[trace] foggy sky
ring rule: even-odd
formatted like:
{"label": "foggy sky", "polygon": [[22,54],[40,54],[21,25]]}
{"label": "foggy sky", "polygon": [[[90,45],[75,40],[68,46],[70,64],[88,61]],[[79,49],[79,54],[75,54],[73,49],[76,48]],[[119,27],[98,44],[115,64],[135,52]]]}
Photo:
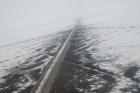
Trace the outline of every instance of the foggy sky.
{"label": "foggy sky", "polygon": [[[122,8],[124,9],[139,8],[140,1],[138,0],[0,0],[0,31],[3,31],[12,28],[27,24],[34,24],[40,22],[42,21],[40,20],[46,20],[46,21],[51,18],[60,17],[60,15],[64,17],[65,20],[65,18],[64,14],[77,15],[77,17],[82,17],[82,16],[81,12],[78,16],[78,12],[93,10],[100,11],[100,10],[107,11],[105,10],[109,11],[111,10],[108,9],[112,9],[111,11],[115,11],[117,10],[115,9],[121,10]],[[95,12],[93,11],[93,13],[97,13]],[[84,13],[83,15],[85,15]]]}

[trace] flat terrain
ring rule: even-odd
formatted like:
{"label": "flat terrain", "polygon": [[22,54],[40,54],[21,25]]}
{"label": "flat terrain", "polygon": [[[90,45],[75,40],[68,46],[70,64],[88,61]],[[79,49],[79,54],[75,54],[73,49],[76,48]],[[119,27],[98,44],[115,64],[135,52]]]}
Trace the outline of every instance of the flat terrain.
{"label": "flat terrain", "polygon": [[[1,12],[0,17],[0,82],[0,93],[140,93],[140,0],[71,0],[60,0],[56,1],[50,0],[0,0],[0,8]],[[78,20],[80,20],[80,24],[76,24]]]}
{"label": "flat terrain", "polygon": [[[115,82],[115,78],[112,76],[102,73],[99,72],[94,70],[87,69],[77,65],[72,64],[68,62],[64,62],[60,65],[62,65],[60,70],[59,71],[56,80],[55,78],[56,82],[53,84],[52,89],[50,93],[85,93],[85,91],[87,92],[91,92],[104,93],[105,91],[108,92],[112,89],[113,85]],[[92,88],[92,86],[97,86],[94,88]]]}
{"label": "flat terrain", "polygon": [[[58,52],[54,57],[54,59],[52,63],[49,68],[44,75],[44,77],[47,77],[45,79],[41,80],[41,83],[45,83],[44,84],[42,87],[41,89],[41,86],[43,84],[38,85],[38,89],[34,91],[37,93],[48,93],[50,90],[54,81],[54,77],[55,78],[58,71],[60,67],[61,61],[62,63],[64,59],[68,50],[74,35],[76,30],[79,26],[80,22],[80,19],[77,23],[72,29],[70,33],[64,43],[61,47],[59,51]],[[46,74],[51,73],[48,75]],[[48,71],[51,70],[50,72]],[[32,91],[30,92],[32,93]]]}
{"label": "flat terrain", "polygon": [[36,38],[30,40],[26,40],[22,42],[20,42],[5,46],[1,47],[0,48],[0,56],[1,54],[0,61],[0,66],[1,66],[0,70],[1,75],[0,76],[0,93],[14,93],[12,92],[21,93],[29,93],[32,88],[40,77],[44,70],[47,65],[50,64],[50,60],[53,58],[57,51],[61,46],[65,40],[67,36],[70,32],[70,30],[66,31],[64,31],[50,35],[48,35]]}
{"label": "flat terrain", "polygon": [[[39,80],[39,79],[43,72],[46,67],[51,68],[51,61],[56,55],[71,31],[72,30],[67,30],[56,33],[55,34],[38,37],[32,39],[6,45],[0,47],[0,82],[0,93],[29,93],[33,87],[38,82],[43,82],[43,86],[45,83],[45,87],[38,85],[43,90],[39,90],[40,92],[45,93],[62,93],[124,93],[140,93],[140,47],[140,21],[137,19],[140,19],[140,13],[138,9],[134,11],[110,12],[96,14],[91,16],[82,18],[81,24],[74,30],[76,31],[73,38],[71,37],[72,41],[67,44],[66,51],[61,55],[59,63],[55,69],[53,74],[43,74],[46,76],[51,78],[47,81]],[[40,93],[35,90],[31,93]],[[51,69],[48,69],[44,71],[48,71]],[[36,87],[33,89],[37,89]]]}
{"label": "flat terrain", "polygon": [[[140,23],[137,19],[140,14],[133,14],[125,16],[120,14],[121,15],[117,16],[110,15],[110,17],[105,17],[111,20],[102,21],[97,23],[89,23],[86,18],[82,20],[81,24],[77,29],[68,52],[66,55],[64,62],[62,63],[51,90],[50,93],[140,93],[140,63],[139,65],[140,59],[139,57],[140,53],[140,41],[139,43],[140,37]],[[100,15],[104,18],[105,16]]]}

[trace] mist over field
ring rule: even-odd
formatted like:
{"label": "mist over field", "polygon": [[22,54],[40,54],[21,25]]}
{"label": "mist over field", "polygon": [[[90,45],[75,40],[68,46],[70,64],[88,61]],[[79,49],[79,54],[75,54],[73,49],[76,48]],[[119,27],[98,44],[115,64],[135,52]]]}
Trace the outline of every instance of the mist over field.
{"label": "mist over field", "polygon": [[[140,93],[140,64],[139,66],[140,58],[140,42],[139,44],[140,36],[140,0],[56,0],[0,0],[0,93],[28,93],[36,83],[46,67],[50,64],[55,55],[63,44],[77,22],[80,18],[80,24],[76,28],[76,32],[73,39],[63,64],[61,70],[60,74],[54,84],[57,86],[52,86],[52,90],[56,88],[58,89],[54,91],[62,91],[62,93],[66,90],[67,92],[71,86],[72,91],[76,91],[76,93],[99,92],[104,91],[110,93],[126,93],[130,92],[135,93]],[[65,72],[72,73],[74,74],[70,75],[66,75],[69,77],[64,78],[64,81],[70,81],[71,83],[65,86],[59,88],[58,81],[62,81],[63,78],[61,74],[68,74]],[[78,82],[76,84],[74,80]],[[61,82],[62,84],[66,82]],[[83,77],[79,78],[76,77]]]}
{"label": "mist over field", "polygon": [[[138,0],[107,0],[105,1],[101,0],[95,1],[97,0],[86,0],[88,1],[82,0],[61,0],[57,1],[51,0],[0,0],[0,9],[1,13],[0,18],[0,46],[17,42],[22,41],[25,39],[29,39],[44,35],[44,34],[48,34],[65,29],[65,28],[69,27],[68,30],[72,25],[73,21],[78,18],[85,18],[93,16],[100,14],[105,14],[110,15],[110,13],[112,13],[132,11],[139,9],[139,5],[140,1]],[[100,21],[100,20],[101,19],[97,20]]]}

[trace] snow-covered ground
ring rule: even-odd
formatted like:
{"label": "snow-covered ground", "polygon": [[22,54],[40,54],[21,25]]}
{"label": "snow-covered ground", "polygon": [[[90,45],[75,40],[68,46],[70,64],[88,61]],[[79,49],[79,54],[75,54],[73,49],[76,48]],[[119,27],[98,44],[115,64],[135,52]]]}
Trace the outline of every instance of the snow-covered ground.
{"label": "snow-covered ground", "polygon": [[57,20],[59,19],[51,19],[51,18],[47,20],[50,22],[42,21],[38,23],[34,23],[30,22],[32,20],[29,20],[29,24],[22,24],[15,26],[6,28],[2,27],[0,33],[0,91],[2,92],[11,93],[15,91],[19,92],[21,91],[25,91],[25,90],[29,91],[28,86],[30,90],[33,84],[34,85],[40,76],[44,69],[53,57],[56,52],[63,42],[68,34],[75,24],[76,22],[75,20],[67,21],[69,20],[59,21]]}
{"label": "snow-covered ground", "polygon": [[[73,40],[76,43],[72,43],[72,47],[71,49],[75,54],[79,55],[79,59],[76,60],[82,62],[83,62],[82,65],[85,61],[85,66],[93,69],[97,69],[97,71],[102,72],[115,76],[116,81],[114,83],[112,88],[109,93],[139,93],[140,89],[140,84],[139,86],[140,80],[140,50],[140,41],[139,43],[140,37],[140,13],[139,9],[134,11],[127,11],[119,13],[115,12],[116,13],[100,15],[90,18],[83,18],[81,25],[78,29],[79,29],[76,34]],[[93,92],[102,87],[104,87],[104,85],[97,82],[97,86],[96,83],[95,81],[94,83],[90,85],[92,89],[85,90],[79,87],[75,88],[81,92],[85,91],[83,92],[91,91]],[[96,76],[92,76],[94,77],[88,79],[89,81],[96,80]],[[101,81],[101,79],[99,75],[99,77],[100,79],[96,81]]]}
{"label": "snow-covered ground", "polygon": [[27,40],[17,43],[16,43],[1,47],[0,50],[0,67],[1,65],[0,72],[0,82],[1,86],[0,91],[3,92],[1,91],[8,93],[16,93],[22,91],[24,91],[29,87],[35,84],[38,79],[43,71],[44,69],[53,57],[55,53],[56,53],[58,49],[62,44],[67,36],[69,34],[70,30],[63,31],[53,34],[35,38],[33,39]]}
{"label": "snow-covered ground", "polygon": [[[131,89],[134,87],[131,86],[136,86],[138,81],[140,84],[140,67],[139,63],[140,59],[140,41],[139,43],[140,37],[140,0],[105,0],[107,1],[99,0],[87,0],[89,1],[81,0],[82,1],[68,0],[53,1],[51,0],[19,0],[0,0],[0,9],[1,13],[0,18],[0,91],[5,91],[5,93],[16,93],[22,91],[26,92],[32,88],[28,86],[34,85],[36,81],[39,77],[45,67],[53,56],[64,40],[68,34],[70,29],[74,26],[78,18],[82,18],[81,25],[83,30],[81,30],[81,36],[80,38],[85,41],[78,42],[76,47],[77,54],[83,54],[82,59],[78,61],[87,62],[92,60],[97,61],[90,66],[95,66],[112,73],[118,78],[117,80],[118,82],[112,90],[112,93],[120,93],[120,89],[127,88],[137,91],[137,89]],[[103,86],[95,86],[96,84],[91,84],[91,90],[102,87]],[[126,82],[129,82],[130,87],[128,87]],[[84,54],[88,54],[84,58]],[[129,74],[130,70],[133,74]],[[93,78],[95,79],[97,77],[90,77]],[[82,48],[85,51],[81,51]],[[91,57],[91,60],[87,59]],[[81,91],[83,90],[79,88]]]}
{"label": "snow-covered ground", "polygon": [[[83,43],[87,44],[85,45],[90,47],[86,49],[86,50],[91,53],[93,58],[99,61],[106,61],[104,62],[98,62],[95,64],[93,65],[97,65],[101,67],[100,68],[109,70],[110,71],[115,73],[119,73],[121,74],[125,68],[128,69],[127,67],[129,67],[133,65],[139,65],[140,57],[139,59],[140,51],[140,41],[139,43],[140,37],[140,21],[138,20],[140,17],[140,11],[138,10],[134,12],[133,11],[129,12],[104,16],[100,15],[98,19],[101,17],[107,20],[105,21],[100,20],[99,23],[93,22],[93,26],[91,23],[90,25],[86,24],[86,20],[87,19],[83,20],[83,24],[86,28],[85,35],[86,39],[92,39],[85,42]],[[89,20],[93,20],[95,19],[91,19]],[[109,60],[107,61],[104,60]]]}

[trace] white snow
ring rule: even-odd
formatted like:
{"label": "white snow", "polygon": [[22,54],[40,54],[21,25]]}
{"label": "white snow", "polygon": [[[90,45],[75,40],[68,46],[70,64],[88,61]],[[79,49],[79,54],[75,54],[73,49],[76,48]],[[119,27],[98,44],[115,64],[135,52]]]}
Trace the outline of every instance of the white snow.
{"label": "white snow", "polygon": [[41,93],[42,90],[46,82],[49,78],[57,63],[60,57],[63,52],[63,51],[67,44],[69,40],[75,29],[75,28],[78,24],[77,23],[75,27],[74,25],[74,27],[70,34],[67,38],[66,40],[58,52],[57,56],[54,58],[53,62],[50,66],[48,70],[46,71],[45,76],[44,76],[42,81],[41,81],[39,86],[37,88],[35,92],[36,93]]}
{"label": "white snow", "polygon": [[[8,70],[14,67],[23,67],[24,62],[30,61],[28,65],[32,65],[36,59],[41,57],[43,55],[48,55],[48,52],[46,52],[44,47],[48,47],[54,43],[59,47],[61,44],[56,42],[48,43],[52,41],[56,35],[51,35],[57,32],[64,31],[71,29],[76,22],[77,18],[83,18],[82,23],[87,29],[85,35],[87,39],[91,39],[94,34],[97,39],[93,39],[84,43],[90,46],[87,51],[92,54],[92,57],[98,60],[106,60],[108,61],[96,63],[102,68],[115,73],[121,72],[120,69],[124,68],[131,63],[135,63],[132,65],[139,65],[140,59],[139,57],[140,53],[140,20],[139,22],[140,16],[140,0],[104,0],[106,1],[100,0],[61,0],[57,1],[49,0],[1,0],[0,3],[0,9],[1,13],[0,18],[0,82],[4,82],[3,76],[9,74]],[[46,61],[45,66],[52,57],[49,56],[49,58],[42,61]],[[126,80],[122,80],[118,85],[124,84]],[[140,77],[138,70],[135,77]],[[54,52],[58,49],[56,48],[50,52]],[[96,51],[92,51],[92,49],[96,49]],[[85,61],[84,57],[82,60]],[[117,89],[118,86],[114,88]],[[33,69],[37,69],[37,67]],[[47,43],[40,43],[45,42]]]}
{"label": "white snow", "polygon": [[[99,36],[95,38],[85,42],[83,43],[87,46],[89,46],[89,48],[85,49],[90,53],[91,53],[93,58],[100,61],[104,61],[102,62],[98,62],[95,64],[93,65],[98,65],[101,67],[99,68],[105,69],[112,72],[116,73],[120,72],[121,68],[124,68],[131,63],[139,65],[140,59],[139,57],[140,53],[140,41],[139,43],[140,37],[140,21],[138,20],[140,17],[140,11],[138,10],[134,11],[132,11],[120,13],[114,13],[110,15],[107,16],[101,15],[92,18],[88,18],[91,20],[95,20],[99,21],[99,23],[93,22],[92,24],[88,24],[91,23],[86,18],[84,19],[83,20],[82,24],[87,26],[87,29],[84,36],[88,39],[92,38],[92,36]],[[94,50],[94,51],[92,50],[93,48]],[[101,20],[100,18],[101,16]]]}
{"label": "white snow", "polygon": [[125,88],[129,90],[129,92],[122,92],[125,93],[131,93],[133,91],[137,91],[136,87],[137,88],[136,84],[137,85],[136,83],[127,78],[123,77],[121,79],[117,79],[117,83],[113,88],[110,93],[122,93],[121,89],[125,89]]}
{"label": "white snow", "polygon": [[134,78],[139,78],[139,82],[140,80],[140,68],[138,72],[137,70],[135,77],[134,75]]}
{"label": "white snow", "polygon": [[[28,80],[29,81],[25,82],[22,80],[17,83],[15,81],[15,85],[17,85],[17,90],[12,93],[15,93],[24,89],[25,89],[30,86],[35,84],[36,82],[36,81],[30,74],[30,72],[39,69],[41,69],[40,74],[42,73],[44,69],[53,57],[52,55],[49,55],[49,53],[55,53],[57,50],[61,45],[61,43],[60,43],[63,38],[63,36],[66,34],[62,33],[56,33],[51,35],[46,35],[41,37],[29,40],[24,41],[19,43],[9,45],[1,47],[0,48],[0,68],[0,83],[4,83],[6,82],[4,76],[6,76],[10,74],[16,74],[14,73],[20,74],[24,74]],[[43,57],[46,57],[37,63],[36,61]],[[53,48],[53,47],[48,50],[45,49],[47,49],[52,46],[52,45],[56,46]],[[34,64],[41,63],[43,63],[40,65],[36,65]],[[34,66],[35,65],[35,67],[31,67]],[[66,31],[61,31],[64,32]]]}

